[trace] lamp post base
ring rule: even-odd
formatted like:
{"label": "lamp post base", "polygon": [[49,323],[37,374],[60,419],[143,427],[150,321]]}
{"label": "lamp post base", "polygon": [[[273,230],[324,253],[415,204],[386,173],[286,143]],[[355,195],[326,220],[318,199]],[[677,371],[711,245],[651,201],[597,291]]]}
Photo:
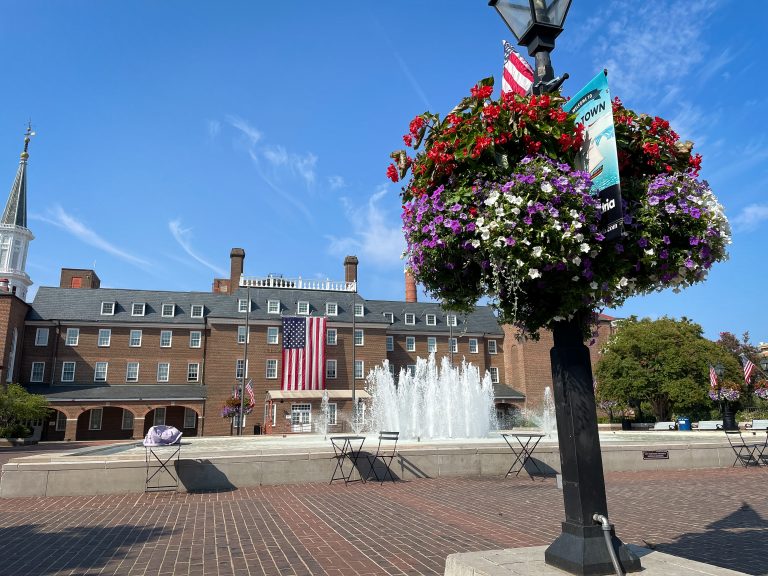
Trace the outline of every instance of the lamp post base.
{"label": "lamp post base", "polygon": [[[601,525],[581,526],[562,522],[562,532],[545,551],[545,563],[569,573],[581,576],[593,576],[616,574]],[[616,537],[612,526],[610,533],[613,548],[624,571],[633,572],[641,570],[640,559],[631,550]]]}

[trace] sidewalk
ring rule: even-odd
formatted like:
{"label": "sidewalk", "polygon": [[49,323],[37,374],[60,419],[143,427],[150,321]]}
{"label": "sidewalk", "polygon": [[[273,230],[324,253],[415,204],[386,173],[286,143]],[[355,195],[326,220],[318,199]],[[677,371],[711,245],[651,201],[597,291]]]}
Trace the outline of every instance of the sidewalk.
{"label": "sidewalk", "polygon": [[[78,574],[163,575],[384,575],[443,574],[445,558],[450,553],[547,544],[557,536],[562,518],[562,494],[551,479],[461,477],[390,483],[278,486],[203,494],[165,494],[83,497],[0,499],[0,575],[74,575]],[[624,542],[653,547],[660,551],[753,574],[768,574],[768,501],[764,495],[768,472],[765,468],[692,471],[612,473],[606,475],[610,516]]]}

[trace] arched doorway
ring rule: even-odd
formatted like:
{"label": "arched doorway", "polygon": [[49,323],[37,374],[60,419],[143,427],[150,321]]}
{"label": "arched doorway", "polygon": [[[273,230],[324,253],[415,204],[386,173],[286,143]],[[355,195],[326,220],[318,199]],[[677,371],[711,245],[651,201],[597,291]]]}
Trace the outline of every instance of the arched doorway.
{"label": "arched doorway", "polygon": [[41,436],[41,441],[60,441],[65,439],[66,424],[67,418],[66,414],[63,412],[52,408],[44,424]]}
{"label": "arched doorway", "polygon": [[78,418],[77,425],[76,440],[112,440],[131,439],[133,435],[133,413],[127,409],[107,406],[105,407],[95,407],[85,411]]}
{"label": "arched doorway", "polygon": [[166,406],[164,407],[157,407],[146,414],[144,422],[144,435],[146,435],[150,427],[157,425],[165,425],[175,427],[182,432],[185,437],[193,437],[198,435],[199,423],[199,419],[197,411],[191,408],[182,406]]}

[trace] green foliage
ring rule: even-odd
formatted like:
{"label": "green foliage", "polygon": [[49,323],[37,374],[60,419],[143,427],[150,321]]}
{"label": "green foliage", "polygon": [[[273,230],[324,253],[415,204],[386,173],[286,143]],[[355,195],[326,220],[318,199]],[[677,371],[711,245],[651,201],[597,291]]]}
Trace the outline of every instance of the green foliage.
{"label": "green foliage", "polygon": [[621,323],[617,332],[605,346],[595,370],[598,386],[597,395],[603,399],[612,399],[626,405],[647,404],[657,420],[667,420],[671,413],[691,416],[707,412],[711,407],[711,401],[707,396],[709,385],[709,365],[720,362],[725,368],[724,379],[739,381],[740,367],[735,358],[720,346],[704,338],[702,328],[686,318],[679,320],[666,317],[657,320],[630,318]]}
{"label": "green foliage", "polygon": [[45,419],[49,410],[47,401],[44,396],[31,394],[19,384],[9,384],[5,390],[0,389],[0,437],[22,437],[28,435],[29,431],[22,423],[31,420]]}

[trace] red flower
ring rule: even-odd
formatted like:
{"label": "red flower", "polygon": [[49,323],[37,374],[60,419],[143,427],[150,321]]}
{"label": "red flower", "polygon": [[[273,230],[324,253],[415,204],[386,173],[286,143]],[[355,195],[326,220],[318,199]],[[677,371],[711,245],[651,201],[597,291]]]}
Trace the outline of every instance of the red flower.
{"label": "red flower", "polygon": [[396,168],[394,164],[390,164],[387,169],[387,177],[394,182],[396,182],[399,180],[399,176]]}
{"label": "red flower", "polygon": [[419,131],[423,128],[425,124],[425,120],[420,116],[416,116],[411,122],[409,128],[410,134],[414,137],[418,137]]}
{"label": "red flower", "polygon": [[488,121],[492,121],[498,118],[500,111],[500,107],[497,105],[488,105],[483,108],[483,114],[484,118]]}
{"label": "red flower", "polygon": [[689,163],[692,167],[694,173],[697,177],[701,168],[702,156],[698,153],[690,157]]}
{"label": "red flower", "polygon": [[478,99],[482,100],[490,97],[493,91],[493,86],[480,86],[476,85],[470,91],[472,96]]}
{"label": "red flower", "polygon": [[403,140],[406,146],[410,147],[412,146],[413,138],[410,134],[407,134],[403,136]]}

